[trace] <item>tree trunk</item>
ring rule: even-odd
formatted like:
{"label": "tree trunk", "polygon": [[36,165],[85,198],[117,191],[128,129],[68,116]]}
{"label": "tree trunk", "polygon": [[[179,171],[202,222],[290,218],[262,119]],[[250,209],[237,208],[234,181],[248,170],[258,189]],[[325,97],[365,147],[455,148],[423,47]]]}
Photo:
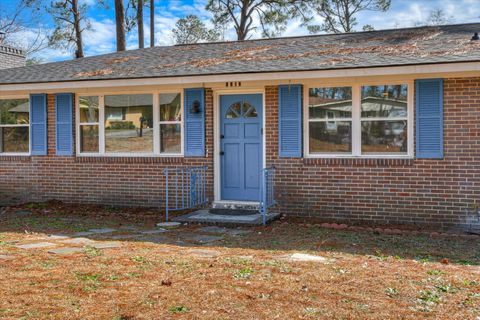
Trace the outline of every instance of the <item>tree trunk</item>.
{"label": "tree trunk", "polygon": [[143,15],[143,8],[144,4],[143,0],[138,0],[137,16],[138,32],[138,40],[139,48],[144,48],[144,34]]}
{"label": "tree trunk", "polygon": [[71,1],[74,22],[75,42],[76,45],[75,58],[83,58],[84,56],[83,47],[82,32],[80,24],[80,15],[78,9],[78,0],[72,0],[72,3]]}
{"label": "tree trunk", "polygon": [[155,15],[154,10],[154,0],[150,0],[150,47],[154,47],[155,45],[155,28],[154,19]]}
{"label": "tree trunk", "polygon": [[115,0],[115,9],[116,29],[116,33],[117,51],[125,51],[126,49],[125,26],[125,19],[124,15],[125,15],[123,0]]}
{"label": "tree trunk", "polygon": [[246,33],[243,31],[245,30],[237,29],[237,40],[241,41],[245,40],[246,36]]}
{"label": "tree trunk", "polygon": [[250,17],[246,14],[249,8],[250,1],[248,0],[243,0],[240,15],[240,22],[238,26],[236,29],[237,36],[237,40],[245,40],[247,37],[248,31],[249,31],[247,27],[248,21]]}

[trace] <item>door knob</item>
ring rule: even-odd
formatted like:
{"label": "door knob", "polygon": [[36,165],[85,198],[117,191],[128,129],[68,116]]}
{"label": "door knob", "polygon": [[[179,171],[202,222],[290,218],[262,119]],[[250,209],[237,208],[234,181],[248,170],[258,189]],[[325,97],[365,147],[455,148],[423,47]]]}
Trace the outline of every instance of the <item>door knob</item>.
{"label": "door knob", "polygon": [[225,154],[224,151],[220,151],[220,155],[224,155]]}

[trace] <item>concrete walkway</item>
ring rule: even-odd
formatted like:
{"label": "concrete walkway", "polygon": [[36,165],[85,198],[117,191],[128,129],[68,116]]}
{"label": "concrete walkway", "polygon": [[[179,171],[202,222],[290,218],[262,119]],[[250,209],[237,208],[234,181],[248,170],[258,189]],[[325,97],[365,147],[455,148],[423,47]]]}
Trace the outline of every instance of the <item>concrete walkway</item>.
{"label": "concrete walkway", "polygon": [[[117,248],[122,246],[127,241],[133,241],[186,246],[195,245],[209,245],[223,240],[227,237],[236,237],[248,235],[252,232],[251,230],[220,227],[215,226],[199,227],[193,230],[190,227],[187,232],[179,226],[167,228],[140,229],[134,226],[125,226],[119,229],[107,228],[99,228],[71,234],[63,234],[37,235],[14,245],[15,248],[23,250],[46,250],[48,253],[58,255],[69,255],[82,253],[91,248],[100,250]],[[215,256],[219,253],[199,249],[199,251],[191,251],[191,254],[198,256]],[[0,260],[9,260],[12,256],[2,255]]]}

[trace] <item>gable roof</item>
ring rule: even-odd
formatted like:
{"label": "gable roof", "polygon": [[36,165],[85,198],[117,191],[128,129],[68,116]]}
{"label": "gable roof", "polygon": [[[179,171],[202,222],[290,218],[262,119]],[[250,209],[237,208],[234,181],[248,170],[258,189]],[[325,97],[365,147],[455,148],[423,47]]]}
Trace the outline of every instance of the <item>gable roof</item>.
{"label": "gable roof", "polygon": [[352,33],[280,38],[156,47],[119,52],[73,60],[0,70],[0,84],[38,83],[89,80],[128,79],[250,73],[325,70],[444,63],[480,61],[480,41],[471,41],[474,32],[480,31],[480,23],[360,32]]}

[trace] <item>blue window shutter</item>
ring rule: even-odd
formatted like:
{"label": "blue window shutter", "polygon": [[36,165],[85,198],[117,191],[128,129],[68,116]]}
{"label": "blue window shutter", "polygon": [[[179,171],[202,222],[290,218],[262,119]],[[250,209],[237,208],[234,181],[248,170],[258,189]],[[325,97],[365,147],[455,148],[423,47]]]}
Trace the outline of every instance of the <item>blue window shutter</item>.
{"label": "blue window shutter", "polygon": [[56,126],[56,154],[58,155],[69,156],[73,154],[73,95],[69,93],[64,94],[55,94],[55,104]]}
{"label": "blue window shutter", "polygon": [[444,155],[443,136],[443,79],[416,80],[416,157],[420,159],[443,159]]}
{"label": "blue window shutter", "polygon": [[46,94],[31,94],[30,97],[30,137],[31,155],[47,155],[47,98]]}
{"label": "blue window shutter", "polygon": [[302,157],[302,85],[281,85],[279,88],[279,145],[279,153],[280,157]]}
{"label": "blue window shutter", "polygon": [[[184,152],[185,156],[196,156],[200,157],[205,155],[205,113],[204,88],[193,88],[191,89],[185,89],[184,96],[184,118],[185,124]],[[200,107],[198,113],[192,112],[192,105],[194,101],[198,101]]]}

